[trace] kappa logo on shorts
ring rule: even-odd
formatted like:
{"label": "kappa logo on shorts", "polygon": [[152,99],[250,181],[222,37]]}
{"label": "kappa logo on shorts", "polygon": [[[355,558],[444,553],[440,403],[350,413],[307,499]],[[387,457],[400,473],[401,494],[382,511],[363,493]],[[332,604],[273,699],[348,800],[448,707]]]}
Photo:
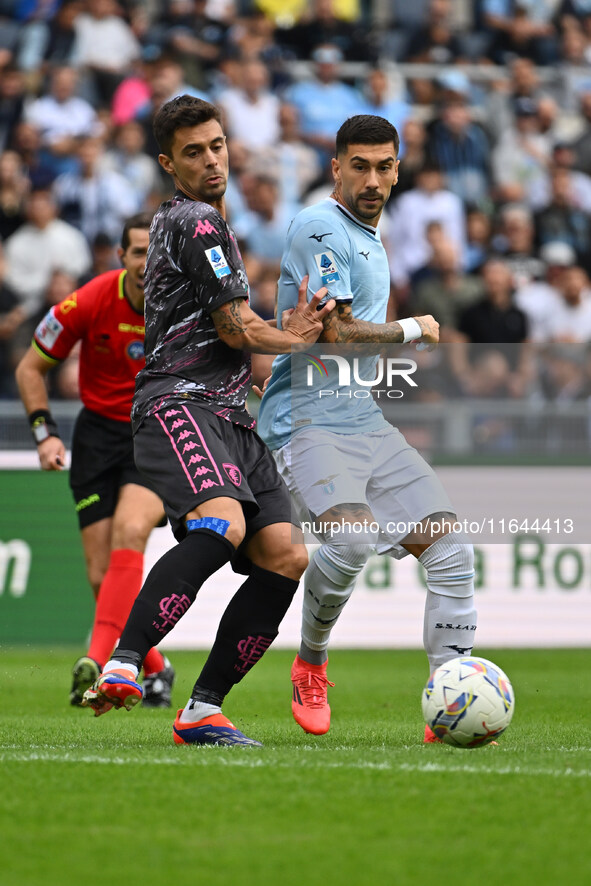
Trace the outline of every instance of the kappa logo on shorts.
{"label": "kappa logo on shorts", "polygon": [[322,284],[326,285],[328,283],[338,281],[340,278],[332,251],[328,250],[314,255],[314,256],[321,278]]}
{"label": "kappa logo on shorts", "polygon": [[205,250],[205,254],[209,263],[218,279],[230,274],[232,274],[221,246],[218,245],[209,249]]}
{"label": "kappa logo on shorts", "polygon": [[222,466],[226,474],[232,483],[237,487],[241,486],[242,480],[242,476],[240,471],[236,465],[229,463],[223,463]]}

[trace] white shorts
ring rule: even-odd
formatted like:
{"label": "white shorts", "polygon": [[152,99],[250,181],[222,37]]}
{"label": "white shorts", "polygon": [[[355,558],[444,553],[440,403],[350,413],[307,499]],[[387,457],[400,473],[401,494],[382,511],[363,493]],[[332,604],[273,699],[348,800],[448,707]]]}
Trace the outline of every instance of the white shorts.
{"label": "white shorts", "polygon": [[290,442],[273,453],[280,473],[291,492],[297,516],[303,523],[312,522],[330,508],[343,504],[366,504],[380,528],[380,538],[376,551],[400,558],[408,552],[398,544],[412,531],[413,525],[432,514],[443,512],[454,513],[453,507],[440,481],[432,469],[396,428],[390,427],[382,430],[361,434],[335,434],[319,428],[311,428],[297,433]]}

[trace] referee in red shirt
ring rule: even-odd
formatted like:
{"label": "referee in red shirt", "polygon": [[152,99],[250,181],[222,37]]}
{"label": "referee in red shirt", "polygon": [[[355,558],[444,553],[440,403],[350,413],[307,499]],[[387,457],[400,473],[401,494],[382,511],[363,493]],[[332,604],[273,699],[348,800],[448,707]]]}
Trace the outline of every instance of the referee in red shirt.
{"label": "referee in red shirt", "polygon": [[[143,213],[126,220],[118,252],[123,269],[103,273],[50,309],[35,331],[33,341],[16,370],[17,385],[29,419],[42,470],[64,470],[66,451],[49,408],[45,379],[49,370],[67,357],[75,345],[80,342],[79,375],[80,397],[84,406],[75,423],[69,480],[79,521],[88,577],[97,601],[91,641],[87,654],[74,663],[70,704],[80,705],[85,690],[96,680],[112,652],[142,584],[144,551],[152,528],[162,521],[164,513],[161,501],[135,467],[130,415],[136,373],[144,367],[144,277],[151,216]],[[169,661],[153,648],[144,661],[144,706],[169,707],[174,673]]]}

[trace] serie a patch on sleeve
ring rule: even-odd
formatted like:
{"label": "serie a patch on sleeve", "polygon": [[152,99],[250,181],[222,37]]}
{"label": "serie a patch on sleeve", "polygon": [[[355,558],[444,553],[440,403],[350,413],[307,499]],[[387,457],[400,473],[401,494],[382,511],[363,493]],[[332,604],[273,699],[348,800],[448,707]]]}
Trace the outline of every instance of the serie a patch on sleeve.
{"label": "serie a patch on sleeve", "polygon": [[45,349],[50,351],[55,344],[64,327],[55,316],[52,309],[46,315],[40,323],[35,331],[35,337],[39,344]]}
{"label": "serie a patch on sleeve", "polygon": [[205,254],[209,263],[218,279],[231,274],[231,271],[221,246],[217,245],[209,249],[205,250]]}
{"label": "serie a patch on sleeve", "polygon": [[320,253],[315,254],[314,256],[321,278],[322,284],[325,284],[340,280],[340,278],[334,258],[333,254],[329,249]]}

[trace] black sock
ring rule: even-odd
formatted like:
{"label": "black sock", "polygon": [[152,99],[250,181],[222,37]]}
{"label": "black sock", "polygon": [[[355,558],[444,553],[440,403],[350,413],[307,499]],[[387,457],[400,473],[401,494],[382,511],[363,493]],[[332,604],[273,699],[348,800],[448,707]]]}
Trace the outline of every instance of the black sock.
{"label": "black sock", "polygon": [[164,638],[193,603],[200,587],[208,578],[230,560],[234,553],[234,547],[227,539],[208,529],[199,529],[191,532],[177,545],[165,553],[151,569],[134,604],[113,657],[123,661],[129,661],[139,667],[150,648],[156,645]]}
{"label": "black sock", "polygon": [[213,692],[221,701],[234,684],[238,683],[261,657],[278,634],[278,628],[289,607],[298,585],[297,581],[253,565],[251,573],[229,603],[222,617],[213,647],[193,690],[192,699],[208,700],[200,696],[205,692],[210,699]]}

